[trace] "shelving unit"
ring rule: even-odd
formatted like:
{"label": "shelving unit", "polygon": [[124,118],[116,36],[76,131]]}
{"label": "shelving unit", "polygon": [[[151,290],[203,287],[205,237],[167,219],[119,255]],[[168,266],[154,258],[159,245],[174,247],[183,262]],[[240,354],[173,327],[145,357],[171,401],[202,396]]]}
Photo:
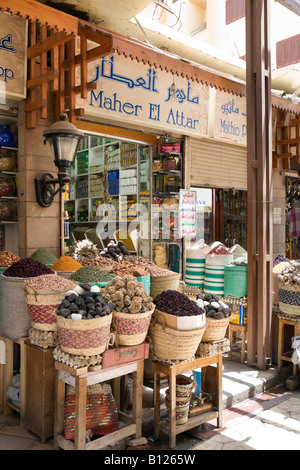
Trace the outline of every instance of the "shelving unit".
{"label": "shelving unit", "polygon": [[229,248],[237,244],[241,245],[245,249],[247,249],[247,195],[245,191],[231,189],[227,190],[219,190],[219,199],[221,208],[220,213],[220,229],[221,231],[220,236],[225,245]]}
{"label": "shelving unit", "polygon": [[[70,226],[70,233],[77,226],[86,226],[95,229],[99,221],[103,220],[103,216],[99,215],[99,207],[104,204],[111,205],[106,214],[106,220],[112,222],[116,221],[116,230],[122,222],[122,228],[135,220],[139,225],[144,219],[150,221],[150,197],[151,191],[150,182],[151,146],[135,143],[130,143],[119,140],[108,139],[95,135],[86,135],[81,143],[74,163],[69,173],[71,179],[67,193],[68,198],[64,202],[64,209],[67,215]],[[144,204],[143,213],[138,217],[138,204]],[[148,244],[150,239],[150,228],[148,234]],[[141,243],[143,250],[145,251],[144,243]]]}
{"label": "shelving unit", "polygon": [[[4,164],[0,165],[0,246],[0,250],[8,250],[18,254],[18,198],[17,194],[18,158],[18,149],[17,144],[13,146],[0,146],[0,158],[9,158],[2,154],[6,151],[12,156],[13,161],[11,166],[7,163],[7,169],[3,169],[6,165]],[[11,126],[15,136],[15,141],[17,141],[16,129],[17,123],[17,117],[7,116],[1,115],[0,111],[0,120],[1,124],[7,124]],[[14,188],[10,189],[11,182]]]}
{"label": "shelving unit", "polygon": [[[183,160],[181,152],[171,150],[165,151],[163,145],[161,153],[153,155],[152,162],[152,237],[152,255],[153,259],[159,266],[171,269],[176,272],[181,272],[181,257],[182,251],[181,247],[182,243],[178,236],[179,226],[179,192],[182,187],[182,178]],[[179,141],[175,146],[180,147]]]}

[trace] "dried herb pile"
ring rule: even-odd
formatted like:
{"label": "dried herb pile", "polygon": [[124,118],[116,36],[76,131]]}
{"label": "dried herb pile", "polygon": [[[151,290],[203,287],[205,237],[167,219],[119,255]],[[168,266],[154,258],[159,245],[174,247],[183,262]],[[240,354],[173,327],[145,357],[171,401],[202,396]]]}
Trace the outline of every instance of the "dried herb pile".
{"label": "dried herb pile", "polygon": [[30,258],[24,258],[13,264],[2,274],[9,277],[15,277],[26,278],[39,276],[45,274],[53,274],[53,271],[42,263],[38,261],[34,260]]}
{"label": "dried herb pile", "polygon": [[51,266],[52,265],[56,262],[58,258],[49,250],[45,248],[40,248],[34,252],[30,257],[31,259],[39,261],[44,264],[47,265]]}
{"label": "dried herb pile", "polygon": [[204,309],[198,306],[195,301],[191,300],[186,296],[177,291],[173,290],[168,290],[161,293],[155,297],[154,302],[156,309],[166,313],[181,317],[184,316],[189,316],[200,315],[204,314]]}
{"label": "dried herb pile", "polygon": [[111,276],[108,275],[106,271],[102,271],[96,267],[90,266],[83,266],[83,267],[74,272],[70,277],[70,279],[75,281],[84,283],[88,282],[93,283],[107,282],[111,280]]}

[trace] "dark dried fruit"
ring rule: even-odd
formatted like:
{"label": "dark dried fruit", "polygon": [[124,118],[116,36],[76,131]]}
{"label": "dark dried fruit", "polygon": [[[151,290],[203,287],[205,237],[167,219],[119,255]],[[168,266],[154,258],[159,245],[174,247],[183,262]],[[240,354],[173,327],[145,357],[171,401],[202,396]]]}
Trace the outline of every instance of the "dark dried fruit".
{"label": "dark dried fruit", "polygon": [[178,316],[187,316],[200,315],[204,313],[204,310],[197,305],[193,300],[191,300],[186,296],[177,291],[172,290],[168,290],[163,292],[157,296],[153,301],[157,309],[163,312]]}

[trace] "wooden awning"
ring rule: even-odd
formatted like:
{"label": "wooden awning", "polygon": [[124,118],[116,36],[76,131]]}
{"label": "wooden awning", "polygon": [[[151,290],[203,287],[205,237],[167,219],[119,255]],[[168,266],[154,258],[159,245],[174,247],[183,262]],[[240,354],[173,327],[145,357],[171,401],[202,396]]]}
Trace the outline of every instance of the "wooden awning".
{"label": "wooden awning", "polygon": [[[144,43],[107,30],[40,3],[34,0],[0,0],[0,10],[29,19],[28,80],[28,97],[26,105],[28,127],[35,127],[36,111],[40,109],[42,118],[47,116],[47,87],[50,82],[52,91],[56,92],[57,114],[68,108],[70,121],[75,123],[77,117],[81,116],[83,111],[75,108],[75,96],[80,93],[82,98],[86,98],[87,91],[92,90],[95,84],[87,81],[87,65],[89,61],[98,59],[113,52],[171,73],[239,96],[246,96],[246,83],[230,78],[224,73],[215,71],[163,51],[159,51]],[[299,106],[286,99],[273,97],[272,106],[299,115]],[[80,67],[81,84],[75,86],[75,67]],[[78,36],[80,40],[80,53],[76,55],[75,50],[75,40]],[[87,41],[92,41],[97,44],[93,49],[88,50]],[[36,57],[40,57],[40,70],[36,70]],[[47,61],[47,54],[51,51],[51,66]]]}

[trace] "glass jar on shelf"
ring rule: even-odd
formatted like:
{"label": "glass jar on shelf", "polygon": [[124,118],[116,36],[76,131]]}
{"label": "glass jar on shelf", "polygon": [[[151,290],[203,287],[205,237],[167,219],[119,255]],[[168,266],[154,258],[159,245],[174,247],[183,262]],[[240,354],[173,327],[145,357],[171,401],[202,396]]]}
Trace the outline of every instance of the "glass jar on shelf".
{"label": "glass jar on shelf", "polygon": [[2,197],[9,196],[13,196],[15,192],[16,187],[15,182],[13,178],[0,178],[0,196]]}
{"label": "glass jar on shelf", "polygon": [[17,205],[16,201],[6,201],[2,200],[4,201],[0,201],[0,220],[3,221],[16,221],[17,219]]}
{"label": "glass jar on shelf", "polygon": [[165,175],[164,182],[165,187],[164,190],[166,192],[178,192],[180,187],[180,179],[178,175]]}
{"label": "glass jar on shelf", "polygon": [[176,158],[171,154],[170,154],[165,158],[164,163],[164,170],[177,170],[178,168],[178,164]]}
{"label": "glass jar on shelf", "polygon": [[12,171],[15,167],[16,163],[16,159],[15,152],[11,150],[2,148],[0,148],[0,171]]}

